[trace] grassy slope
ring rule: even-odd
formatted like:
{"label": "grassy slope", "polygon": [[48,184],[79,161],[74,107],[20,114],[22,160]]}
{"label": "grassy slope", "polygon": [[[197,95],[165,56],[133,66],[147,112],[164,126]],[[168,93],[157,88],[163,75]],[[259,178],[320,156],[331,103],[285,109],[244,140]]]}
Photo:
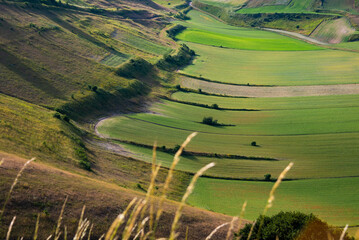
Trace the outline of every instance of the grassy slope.
{"label": "grassy slope", "polygon": [[341,19],[326,21],[319,25],[319,26],[310,36],[321,41],[326,42],[333,44],[344,42],[348,39],[347,38],[355,32],[355,30],[351,25],[349,21],[345,18],[339,18]]}
{"label": "grassy slope", "polygon": [[197,11],[192,11],[187,15],[192,19],[186,22],[185,26],[189,27],[189,29],[184,31],[176,37],[181,40],[215,46],[221,46],[227,48],[254,50],[279,50],[283,51],[294,50],[317,50],[322,48],[284,36],[270,32],[251,29],[247,28],[231,27]]}
{"label": "grassy slope", "polygon": [[[90,94],[87,85],[94,85],[109,90],[118,87],[126,87],[130,81],[115,75],[112,69],[108,68],[97,62],[108,62],[102,59],[111,58],[109,64],[115,66],[124,61],[133,55],[155,60],[157,55],[145,51],[152,44],[164,50],[168,48],[143,39],[138,41],[135,47],[122,42],[110,36],[113,31],[127,30],[137,34],[143,28],[140,24],[121,22],[109,18],[82,12],[73,11],[68,9],[52,11],[47,9],[23,8],[12,5],[2,4],[2,10],[0,14],[2,19],[0,27],[1,35],[0,41],[1,43],[0,50],[3,56],[0,68],[2,69],[0,77],[1,85],[1,92],[34,102],[53,106],[57,106],[74,98],[82,98]],[[152,36],[156,34],[156,28],[147,28],[142,34],[144,38],[152,32]],[[153,50],[156,54],[160,54],[157,50]],[[12,84],[7,83],[13,78]],[[40,32],[40,28],[47,29]]]}
{"label": "grassy slope", "polygon": [[[146,177],[151,170],[150,165],[109,153],[101,147],[107,143],[90,141],[85,143],[86,154],[92,166],[92,172],[88,172],[79,168],[80,157],[77,153],[78,149],[82,148],[84,134],[72,124],[53,117],[54,111],[10,97],[0,94],[0,151],[11,153],[24,157],[35,157],[40,161],[53,166],[73,172],[80,173],[88,176],[117,184],[123,187],[139,190],[137,184],[147,185],[149,180]],[[185,174],[178,174],[177,176],[180,181],[175,181],[172,189],[171,198],[178,199],[186,186],[188,176]],[[164,176],[163,172],[159,179],[163,179]]]}
{"label": "grassy slope", "polygon": [[[160,146],[172,147],[183,139],[192,131],[201,131],[196,139],[187,149],[199,152],[213,152],[227,154],[236,154],[250,156],[272,157],[281,159],[281,161],[269,163],[265,161],[231,161],[226,174],[221,169],[219,175],[230,177],[261,178],[266,171],[272,171],[278,173],[290,159],[297,160],[297,167],[290,176],[294,177],[345,176],[355,175],[356,163],[352,160],[352,156],[356,156],[358,152],[355,146],[358,139],[357,127],[354,107],[347,108],[329,107],[324,103],[312,109],[282,110],[273,111],[243,112],[219,111],[170,102],[164,104],[157,104],[151,109],[161,115],[147,114],[130,115],[131,118],[121,117],[114,117],[101,123],[98,130],[107,136],[124,140],[128,140],[151,145],[155,137]],[[213,127],[198,123],[206,116],[211,116],[223,123],[237,125],[233,127]],[[251,141],[256,141],[262,147],[250,147]],[[343,170],[337,173],[339,164]],[[321,172],[315,169],[321,165]],[[347,162],[343,165],[338,159]],[[227,162],[226,158],[217,160]],[[262,166],[270,166],[266,170]],[[244,172],[239,169],[247,168]],[[335,124],[339,121],[343,124]],[[339,116],[334,118],[328,116]],[[189,166],[192,161],[188,161]]]}
{"label": "grassy slope", "polygon": [[[167,49],[167,40],[158,39],[159,29],[166,23],[153,20],[146,22],[146,18],[140,22],[132,21],[130,17],[124,20],[117,16],[103,16],[80,11],[47,7],[39,7],[33,8],[23,4],[1,3],[0,12],[0,116],[0,150],[24,157],[37,157],[38,161],[70,172],[88,176],[93,181],[97,179],[139,191],[148,186],[151,165],[118,155],[125,154],[122,149],[113,148],[111,144],[91,138],[88,133],[78,129],[74,122],[68,123],[53,117],[55,111],[48,110],[65,103],[81,101],[81,99],[98,94],[88,89],[88,85],[96,86],[107,91],[115,89],[127,89],[135,80],[121,78],[114,73],[114,69],[101,64],[103,59],[111,55],[114,66],[132,56],[139,56],[152,61],[156,60],[162,52]],[[190,175],[176,171],[174,181],[170,191],[170,198],[179,200],[187,185]],[[123,42],[111,37],[112,31],[122,31],[135,36],[141,35],[141,39],[137,39],[136,46]],[[80,169],[78,148],[83,148],[92,166],[91,172]],[[130,103],[126,97],[116,104],[123,109],[127,108],[136,109],[142,99],[133,97]],[[46,207],[47,211],[53,211],[63,200],[55,195]],[[25,219],[32,218],[31,210],[31,200],[27,199],[24,211]],[[33,180],[35,183],[57,181],[56,177],[50,178],[48,174],[46,179]],[[60,189],[66,189],[70,182],[65,185],[58,184],[53,192],[61,192]],[[159,181],[164,181],[166,170],[161,170]],[[10,181],[2,174],[2,181]],[[108,152],[108,148],[116,152],[116,154]],[[27,197],[20,193],[18,198]],[[14,205],[9,210],[14,209],[19,205]],[[159,47],[150,51],[150,47]],[[150,82],[151,78],[142,80]],[[100,211],[94,215],[100,216]]]}
{"label": "grassy slope", "polygon": [[[13,216],[17,216],[11,236],[14,240],[24,235],[25,239],[32,239],[36,221],[36,215],[40,214],[40,222],[38,236],[41,240],[47,238],[55,229],[64,199],[68,196],[68,201],[64,213],[62,226],[66,225],[69,236],[73,236],[74,231],[77,227],[83,205],[86,205],[85,218],[89,219],[94,225],[92,237],[97,239],[107,231],[112,222],[127,206],[134,197],[144,198],[144,194],[125,189],[116,185],[64,171],[39,163],[31,163],[25,170],[15,188],[5,211],[0,228],[0,238],[5,238],[8,226]],[[203,239],[217,226],[224,222],[230,221],[230,217],[189,207],[185,207],[181,226],[179,230],[183,235],[187,226],[189,230],[189,235],[195,239]],[[3,201],[15,177],[25,160],[17,157],[0,152],[0,158],[6,158],[0,169],[2,179],[0,199]],[[174,202],[166,201],[164,207],[164,213],[160,225],[158,237],[167,237],[172,219],[177,206]],[[222,239],[227,230],[222,230],[214,239]],[[160,185],[164,179],[160,178],[156,185]]]}
{"label": "grassy slope", "polygon": [[[275,200],[273,206],[269,211],[269,215],[282,211],[302,211],[308,213],[313,213],[332,224],[339,226],[344,226],[345,224],[356,225],[359,221],[357,210],[359,206],[359,194],[358,189],[353,187],[359,183],[359,178],[336,179],[305,180],[289,182],[283,182],[280,186],[275,195]],[[232,215],[236,215],[240,212],[242,203],[247,199],[248,203],[246,210],[245,217],[249,219],[255,219],[263,210],[273,183],[247,182],[201,178],[194,193],[190,198],[189,202],[194,205],[208,209]]]}
{"label": "grassy slope", "polygon": [[75,142],[80,137],[74,131],[75,128],[70,124],[53,117],[54,112],[44,108],[1,94],[0,95],[0,113],[1,119],[0,124],[1,128],[0,133],[0,150],[18,154],[22,156],[29,155],[43,160],[47,162],[53,162],[56,166],[65,163],[71,165],[78,165],[79,160],[75,153],[75,148],[80,146]]}

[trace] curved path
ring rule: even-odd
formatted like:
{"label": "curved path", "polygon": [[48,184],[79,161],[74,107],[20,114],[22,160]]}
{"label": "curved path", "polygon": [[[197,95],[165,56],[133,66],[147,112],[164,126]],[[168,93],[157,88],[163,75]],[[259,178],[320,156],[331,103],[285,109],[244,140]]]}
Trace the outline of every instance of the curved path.
{"label": "curved path", "polygon": [[231,96],[252,97],[290,97],[313,96],[341,95],[355,94],[359,94],[359,84],[324,85],[296,86],[276,86],[272,87],[258,86],[244,86],[223,84],[212,82],[205,81],[197,79],[187,78],[181,78],[180,83],[182,87],[194,89],[201,89],[205,92],[216,94],[219,94]]}
{"label": "curved path", "polygon": [[274,32],[285,35],[291,37],[297,38],[302,40],[316,44],[323,45],[329,45],[328,43],[322,42],[313,38],[297,33],[283,30],[267,28],[260,28],[263,30]]}

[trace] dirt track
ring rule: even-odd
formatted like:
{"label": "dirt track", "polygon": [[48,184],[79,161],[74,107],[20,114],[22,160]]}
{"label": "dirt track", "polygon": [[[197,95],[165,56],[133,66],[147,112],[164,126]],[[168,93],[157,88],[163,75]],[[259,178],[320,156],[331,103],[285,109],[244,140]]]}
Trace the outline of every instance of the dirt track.
{"label": "dirt track", "polygon": [[205,81],[196,79],[186,78],[181,78],[181,86],[186,88],[197,89],[202,89],[202,91],[210,93],[227,95],[232,96],[255,97],[288,97],[311,96],[343,95],[352,94],[359,94],[359,84],[326,85],[298,86],[277,86],[273,87],[253,86],[244,86],[223,84]]}

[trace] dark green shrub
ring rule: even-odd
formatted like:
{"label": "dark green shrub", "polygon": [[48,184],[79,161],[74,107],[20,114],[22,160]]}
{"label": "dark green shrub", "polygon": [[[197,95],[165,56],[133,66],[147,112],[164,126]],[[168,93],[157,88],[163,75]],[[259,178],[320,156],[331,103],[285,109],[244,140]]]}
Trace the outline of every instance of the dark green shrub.
{"label": "dark green shrub", "polygon": [[254,140],[252,143],[251,141],[251,146],[257,146],[257,144]]}
{"label": "dark green shrub", "polygon": [[80,167],[88,171],[92,170],[91,169],[91,164],[87,156],[85,149],[81,147],[77,147],[76,149],[75,147],[75,152],[80,161],[79,162]]}
{"label": "dark green shrub", "polygon": [[356,34],[351,34],[353,35],[349,36],[348,41],[350,42],[359,41],[359,34],[358,33],[354,33]]}
{"label": "dark green shrub", "polygon": [[66,115],[64,115],[63,118],[64,121],[69,123],[70,122],[70,118]]}
{"label": "dark green shrub", "polygon": [[211,108],[212,107],[214,109],[219,109],[219,106],[216,104],[212,104]]}
{"label": "dark green shrub", "polygon": [[[328,233],[335,239],[340,239],[341,231],[330,227],[328,224],[322,221],[312,214],[306,214],[298,212],[281,212],[271,217],[265,216],[260,216],[256,221],[250,240],[258,239],[263,240],[273,240],[277,239],[286,240],[328,240]],[[237,235],[241,236],[241,239],[247,239],[251,228],[253,224],[247,224]],[[347,240],[353,239],[346,235],[344,239]],[[260,225],[261,227],[259,232]]]}
{"label": "dark green shrub", "polygon": [[57,112],[52,116],[58,119],[61,119],[61,114]]}
{"label": "dark green shrub", "polygon": [[176,35],[180,33],[186,29],[186,27],[182,25],[178,24],[179,25],[176,25],[172,27],[167,30],[166,31],[168,36],[173,39],[175,40],[176,39]]}
{"label": "dark green shrub", "polygon": [[218,120],[214,120],[213,117],[204,117],[202,121],[203,125],[204,124],[215,126],[218,125]]}
{"label": "dark green shrub", "polygon": [[180,145],[176,145],[173,149],[174,154],[175,153],[179,150],[181,146]]}
{"label": "dark green shrub", "polygon": [[182,44],[180,48],[176,54],[172,55],[167,54],[163,56],[163,58],[158,61],[156,65],[160,68],[166,70],[173,70],[178,69],[189,64],[192,60],[196,53],[187,46],[188,45]]}
{"label": "dark green shrub", "polygon": [[265,174],[264,177],[265,182],[266,181],[270,181],[271,179],[271,174]]}

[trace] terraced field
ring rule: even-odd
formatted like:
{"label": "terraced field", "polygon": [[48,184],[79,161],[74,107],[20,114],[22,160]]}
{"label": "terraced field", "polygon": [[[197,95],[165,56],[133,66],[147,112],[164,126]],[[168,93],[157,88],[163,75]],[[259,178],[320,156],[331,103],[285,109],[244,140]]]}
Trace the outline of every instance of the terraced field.
{"label": "terraced field", "polygon": [[[226,25],[202,13],[190,11],[191,20],[180,24],[189,28],[176,37],[196,51],[197,55],[192,64],[183,69],[173,85],[178,84],[177,91],[171,95],[169,100],[162,100],[149,107],[148,112],[117,116],[102,120],[95,126],[99,134],[116,142],[128,150],[131,156],[150,162],[152,153],[151,146],[156,140],[159,147],[158,158],[163,166],[169,166],[173,156],[170,152],[192,132],[199,133],[186,149],[187,154],[182,157],[178,169],[194,173],[203,165],[213,161],[217,163],[216,167],[207,172],[208,178],[202,178],[190,200],[191,204],[215,211],[233,215],[239,214],[243,201],[248,200],[247,219],[255,219],[261,212],[273,183],[264,181],[264,174],[271,174],[275,179],[289,162],[294,162],[294,167],[287,177],[293,181],[284,182],[276,197],[275,206],[270,213],[275,213],[281,210],[297,210],[314,213],[330,223],[338,225],[359,225],[359,218],[355,214],[359,208],[358,194],[359,144],[359,94],[358,90],[359,54],[353,51],[330,50],[271,32],[241,28]],[[211,117],[223,125],[213,126],[201,123],[204,117]],[[297,10],[306,6],[293,5]]]}

